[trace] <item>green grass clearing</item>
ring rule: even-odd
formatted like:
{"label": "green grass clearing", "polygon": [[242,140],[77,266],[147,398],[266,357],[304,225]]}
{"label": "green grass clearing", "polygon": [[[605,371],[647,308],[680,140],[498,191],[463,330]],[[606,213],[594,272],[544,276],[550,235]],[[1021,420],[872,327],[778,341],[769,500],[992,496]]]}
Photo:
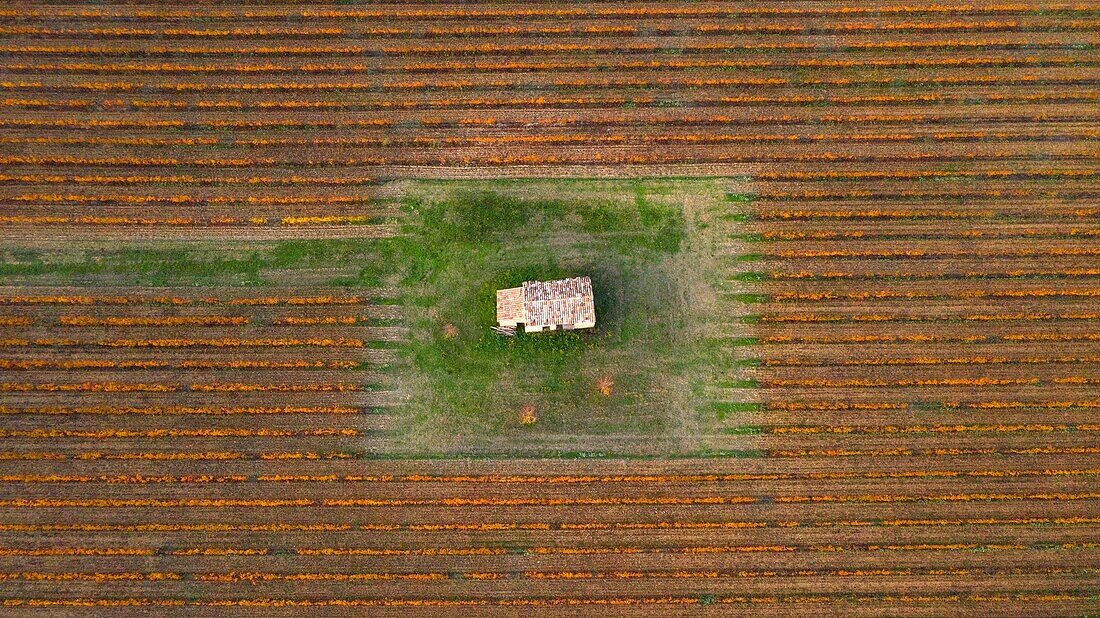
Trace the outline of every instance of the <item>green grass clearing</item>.
{"label": "green grass clearing", "polygon": [[[680,184],[659,180],[653,190],[643,182],[493,183],[420,183],[409,192],[405,236],[395,240],[392,258],[406,264],[405,290],[412,334],[408,350],[410,371],[404,383],[409,402],[400,428],[413,450],[522,450],[565,440],[575,449],[587,451],[599,435],[670,442],[695,405],[685,401],[693,391],[680,383],[695,377],[710,358],[690,329],[698,318],[690,301],[692,286],[707,277],[700,264],[691,261],[686,245],[692,223],[681,202]],[[531,281],[583,275],[592,276],[596,298],[597,329],[501,337],[489,329],[495,322],[495,290]],[[538,421],[527,425],[521,423],[521,410],[533,407]],[[611,381],[610,394],[600,391],[600,379]]]}

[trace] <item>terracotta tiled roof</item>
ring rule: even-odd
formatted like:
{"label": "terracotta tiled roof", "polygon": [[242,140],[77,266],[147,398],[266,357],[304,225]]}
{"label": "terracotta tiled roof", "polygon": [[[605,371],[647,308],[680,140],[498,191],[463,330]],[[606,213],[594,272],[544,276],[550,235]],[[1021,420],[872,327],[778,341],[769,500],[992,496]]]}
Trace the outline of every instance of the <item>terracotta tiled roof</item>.
{"label": "terracotta tiled roof", "polygon": [[541,328],[556,326],[593,326],[595,321],[594,301],[591,280],[588,276],[543,282],[525,282],[523,287],[525,321],[526,327]]}
{"label": "terracotta tiled roof", "polygon": [[544,282],[534,281],[525,281],[522,287],[497,290],[497,322],[505,327],[523,323],[528,331],[550,328],[586,328],[595,326],[595,314],[592,284],[590,277],[578,277]]}

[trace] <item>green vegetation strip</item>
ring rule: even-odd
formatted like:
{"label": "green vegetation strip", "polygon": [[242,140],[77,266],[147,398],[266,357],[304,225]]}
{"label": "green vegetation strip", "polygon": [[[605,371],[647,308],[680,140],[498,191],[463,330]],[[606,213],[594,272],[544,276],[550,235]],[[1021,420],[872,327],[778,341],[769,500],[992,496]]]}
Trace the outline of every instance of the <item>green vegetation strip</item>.
{"label": "green vegetation strip", "polygon": [[43,283],[57,282],[69,285],[198,286],[270,286],[279,284],[278,272],[340,267],[350,273],[337,279],[322,280],[317,283],[341,286],[380,286],[386,266],[379,261],[378,250],[383,239],[322,239],[312,240],[265,242],[228,241],[225,245],[208,245],[197,243],[162,242],[139,248],[69,250],[14,249],[0,252],[0,284],[12,285],[26,282]]}
{"label": "green vegetation strip", "polygon": [[759,195],[752,193],[729,193],[726,197],[727,201],[734,203],[751,203],[759,199]]}

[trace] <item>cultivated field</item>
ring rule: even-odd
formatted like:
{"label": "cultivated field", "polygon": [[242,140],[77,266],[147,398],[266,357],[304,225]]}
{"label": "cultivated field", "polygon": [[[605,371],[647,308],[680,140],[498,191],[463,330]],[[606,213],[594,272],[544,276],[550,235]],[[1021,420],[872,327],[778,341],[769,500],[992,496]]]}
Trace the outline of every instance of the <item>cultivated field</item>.
{"label": "cultivated field", "polygon": [[[0,599],[10,615],[177,611],[181,607],[295,617],[310,608],[350,615],[601,612],[626,606],[644,614],[1087,615],[1100,611],[1100,420],[1100,149],[1100,7],[1054,2],[939,4],[864,0],[451,2],[354,4],[7,3],[0,10]],[[487,336],[490,290],[543,274],[594,274],[600,329],[589,336],[500,341]]]}

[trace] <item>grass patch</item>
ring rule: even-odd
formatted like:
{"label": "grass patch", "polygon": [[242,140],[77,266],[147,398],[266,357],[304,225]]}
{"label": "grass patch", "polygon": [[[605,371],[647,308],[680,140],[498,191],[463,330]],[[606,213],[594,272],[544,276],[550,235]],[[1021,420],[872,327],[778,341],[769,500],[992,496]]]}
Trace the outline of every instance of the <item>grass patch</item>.
{"label": "grass patch", "polygon": [[735,301],[744,304],[762,304],[768,302],[769,298],[768,294],[750,293],[738,293],[730,295],[730,298]]}
{"label": "grass patch", "polygon": [[[394,258],[407,266],[403,281],[412,332],[406,352],[412,369],[405,384],[411,398],[402,429],[412,448],[521,450],[543,438],[563,435],[596,436],[614,433],[644,436],[660,434],[669,428],[668,377],[686,369],[684,352],[692,349],[681,333],[686,321],[683,290],[674,268],[686,235],[684,216],[678,201],[657,198],[642,184],[634,184],[623,199],[518,195],[508,192],[432,186],[408,199],[406,233],[395,241]],[[495,322],[495,290],[532,281],[582,275],[592,276],[596,300],[597,329],[500,337],[489,329]],[[537,420],[529,425],[520,422],[522,409],[532,410]]]}
{"label": "grass patch", "polygon": [[716,402],[712,404],[715,410],[721,413],[748,413],[763,412],[765,408],[764,404],[760,403],[738,402]]}
{"label": "grass patch", "polygon": [[728,435],[751,436],[755,436],[762,435],[765,430],[763,427],[755,426],[738,426],[736,427],[728,427],[723,429],[723,433]]}
{"label": "grass patch", "polygon": [[760,197],[756,194],[752,193],[729,193],[727,196],[727,201],[734,203],[751,203],[756,201]]}
{"label": "grass patch", "polygon": [[753,379],[740,379],[736,380],[723,380],[718,382],[718,386],[726,388],[747,388],[745,389],[759,388],[759,382]]}
{"label": "grass patch", "polygon": [[691,454],[692,457],[711,458],[753,459],[767,457],[767,453],[764,450],[754,449],[732,450],[728,449],[702,449]]}
{"label": "grass patch", "polygon": [[758,282],[766,280],[768,277],[765,273],[750,271],[745,271],[733,275],[729,278],[734,281],[747,282]]}

